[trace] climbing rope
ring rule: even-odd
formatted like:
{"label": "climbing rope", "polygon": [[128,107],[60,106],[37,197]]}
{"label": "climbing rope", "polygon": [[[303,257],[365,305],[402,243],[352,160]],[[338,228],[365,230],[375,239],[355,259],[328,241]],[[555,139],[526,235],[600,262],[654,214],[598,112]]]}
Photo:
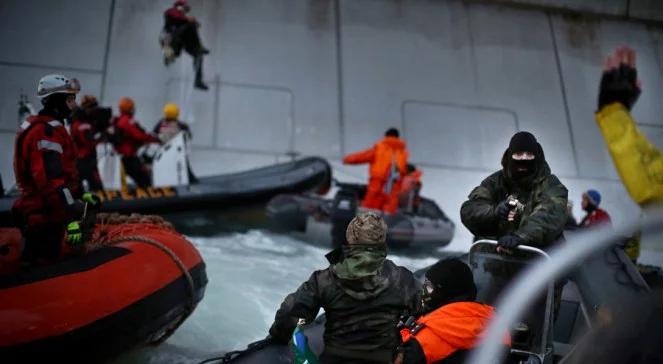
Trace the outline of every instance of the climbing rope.
{"label": "climbing rope", "polygon": [[[108,235],[107,227],[111,225],[130,225],[113,231],[111,235],[123,234],[129,232],[134,232],[138,227],[134,224],[147,224],[160,230],[175,231],[172,225],[160,216],[133,214],[128,216],[114,213],[110,214],[98,214],[96,220],[99,226],[98,235],[92,239],[89,245],[89,249],[97,249],[104,246],[111,246],[126,242],[138,242],[147,244],[156,247],[167,255],[177,266],[187,281],[188,289],[189,301],[186,312],[182,315],[177,323],[169,328],[157,339],[150,344],[156,345],[160,344],[173,334],[176,329],[187,319],[194,310],[196,306],[195,295],[195,286],[191,275],[183,262],[169,247],[155,239],[139,235],[124,235],[110,238]],[[145,229],[145,225],[140,226]]]}
{"label": "climbing rope", "polygon": [[267,338],[254,342],[248,345],[246,349],[242,350],[237,350],[228,352],[221,356],[209,358],[202,361],[197,364],[217,363],[222,364],[227,364],[232,362],[236,359],[245,355],[256,352],[262,349],[272,343],[272,339],[268,336]]}

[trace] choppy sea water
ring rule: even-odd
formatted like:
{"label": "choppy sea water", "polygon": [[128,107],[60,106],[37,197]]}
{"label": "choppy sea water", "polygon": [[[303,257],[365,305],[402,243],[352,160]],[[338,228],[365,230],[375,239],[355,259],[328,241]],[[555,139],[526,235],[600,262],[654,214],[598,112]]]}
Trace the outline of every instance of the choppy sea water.
{"label": "choppy sea water", "polygon": [[[329,251],[286,235],[273,233],[265,230],[250,230],[242,233],[227,233],[218,236],[190,237],[206,262],[209,281],[204,298],[190,317],[166,342],[157,347],[151,347],[133,351],[118,358],[112,364],[165,363],[196,363],[206,358],[226,351],[243,348],[249,343],[264,338],[278,308],[283,298],[298,287],[314,270],[326,268],[328,264],[324,256]],[[429,253],[413,256],[395,252],[388,257],[397,263],[414,271],[432,264],[438,260]]]}

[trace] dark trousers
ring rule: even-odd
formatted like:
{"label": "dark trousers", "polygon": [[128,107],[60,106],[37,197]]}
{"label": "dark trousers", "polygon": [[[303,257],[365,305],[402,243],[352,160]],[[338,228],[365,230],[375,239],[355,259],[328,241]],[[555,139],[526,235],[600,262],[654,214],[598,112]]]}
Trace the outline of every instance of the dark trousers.
{"label": "dark trousers", "polygon": [[60,254],[61,246],[65,233],[65,228],[63,223],[41,223],[27,226],[22,226],[21,229],[25,243],[22,255],[22,261],[29,263],[49,263],[57,260]]}
{"label": "dark trousers", "polygon": [[178,57],[183,49],[193,57],[193,65],[195,73],[196,82],[202,82],[203,78],[203,59],[202,46],[198,32],[198,27],[193,23],[187,23],[174,29],[170,32],[172,37],[171,46]]}
{"label": "dark trousers", "polygon": [[124,167],[125,173],[131,177],[134,181],[138,187],[145,188],[151,186],[151,177],[149,173],[144,165],[137,156],[122,156],[122,162]]}
{"label": "dark trousers", "polygon": [[171,45],[176,55],[179,55],[183,49],[194,58],[201,53],[202,46],[198,32],[198,28],[195,23],[187,23],[172,29],[171,34],[172,39]]}
{"label": "dark trousers", "polygon": [[[84,158],[77,159],[77,167],[81,184],[85,180],[90,191],[96,191],[103,190],[103,186],[98,169],[97,164],[97,160],[96,155],[91,155]],[[80,189],[83,191],[84,189]]]}

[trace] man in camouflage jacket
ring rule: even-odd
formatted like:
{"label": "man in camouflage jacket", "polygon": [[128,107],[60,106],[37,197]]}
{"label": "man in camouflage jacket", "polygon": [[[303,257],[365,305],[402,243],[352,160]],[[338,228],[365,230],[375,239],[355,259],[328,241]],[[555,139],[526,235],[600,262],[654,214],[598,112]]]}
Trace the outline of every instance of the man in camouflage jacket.
{"label": "man in camouflage jacket", "polygon": [[411,272],[386,259],[386,224],[379,215],[367,213],[355,217],[348,226],[346,233],[348,244],[342,247],[342,254],[328,254],[331,265],[327,269],[317,271],[293,293],[287,296],[276,314],[270,333],[273,339],[284,344],[288,342],[300,317],[311,323],[321,307],[325,309],[326,317],[324,340],[325,348],[320,358],[322,363],[392,363],[393,350],[400,344],[400,337],[396,326],[403,311],[413,312],[417,309],[419,285]]}
{"label": "man in camouflage jacket", "polygon": [[509,146],[502,158],[502,170],[496,172],[484,179],[479,186],[472,190],[467,201],[461,206],[461,219],[464,225],[478,238],[496,239],[503,248],[513,248],[522,244],[546,249],[561,237],[567,218],[567,206],[568,191],[556,176],[552,174],[546,161],[542,148],[533,135],[527,132],[518,132],[512,138]]}

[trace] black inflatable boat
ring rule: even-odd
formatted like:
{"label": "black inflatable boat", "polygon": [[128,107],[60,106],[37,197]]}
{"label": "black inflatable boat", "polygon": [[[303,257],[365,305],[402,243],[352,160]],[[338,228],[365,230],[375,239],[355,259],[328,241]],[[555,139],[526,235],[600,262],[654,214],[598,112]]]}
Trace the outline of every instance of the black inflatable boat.
{"label": "black inflatable boat", "polygon": [[[636,299],[632,302],[647,302],[650,292],[640,275],[636,273],[636,268],[619,247],[610,247],[604,251],[600,251],[574,270],[569,276],[569,280],[564,286],[557,314],[553,310],[554,294],[554,284],[552,280],[547,290],[532,295],[533,305],[524,315],[520,324],[512,332],[512,343],[506,359],[501,363],[550,363],[573,359],[575,343],[582,341],[589,328],[604,320],[596,308],[614,303],[614,298],[626,296]],[[469,253],[458,257],[470,266],[477,286],[477,302],[495,305],[502,291],[519,276],[522,271],[532,264],[538,264],[541,259],[549,259],[546,253],[534,247],[521,246],[508,255],[496,251],[496,241],[481,240],[473,244]],[[200,363],[247,363],[284,364],[293,362],[292,349],[287,345],[278,345],[265,339],[251,344],[244,350],[228,352]],[[324,349],[324,333],[325,319],[324,314],[303,328],[310,348],[318,357]],[[423,279],[427,267],[414,273],[418,279]]]}
{"label": "black inflatable boat", "polygon": [[[335,182],[340,189],[333,200],[323,198],[309,194],[283,194],[275,196],[267,205],[266,209],[268,217],[287,230],[301,234],[304,240],[327,246],[331,245],[336,216],[349,213],[350,218],[358,212],[366,209],[356,207],[365,193],[366,185]],[[436,248],[446,246],[453,238],[455,226],[434,201],[426,198],[422,198],[417,210],[408,212],[400,210],[394,215],[383,215],[388,227],[387,242],[390,248]],[[343,231],[339,233],[344,236]]]}
{"label": "black inflatable boat", "polygon": [[[146,188],[131,188],[125,191],[111,190],[98,191],[97,194],[102,201],[102,211],[109,212],[132,213],[164,213],[203,208],[228,208],[249,203],[263,203],[279,193],[290,193],[313,192],[324,193],[329,189],[331,182],[331,168],[326,160],[316,157],[309,157],[298,160],[231,174],[199,178],[199,182],[186,186],[167,186]],[[17,196],[17,191],[0,198],[0,226],[12,226],[10,208]]]}

